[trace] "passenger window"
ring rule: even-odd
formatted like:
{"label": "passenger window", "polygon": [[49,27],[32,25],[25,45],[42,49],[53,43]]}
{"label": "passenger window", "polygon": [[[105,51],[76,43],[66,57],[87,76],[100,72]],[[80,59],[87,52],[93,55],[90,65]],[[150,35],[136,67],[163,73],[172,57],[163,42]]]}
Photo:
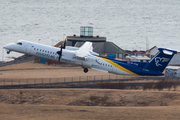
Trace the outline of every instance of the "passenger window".
{"label": "passenger window", "polygon": [[38,49],[37,50],[38,52]]}
{"label": "passenger window", "polygon": [[44,51],[45,50],[41,51],[44,52]]}
{"label": "passenger window", "polygon": [[36,50],[36,48],[33,49]]}

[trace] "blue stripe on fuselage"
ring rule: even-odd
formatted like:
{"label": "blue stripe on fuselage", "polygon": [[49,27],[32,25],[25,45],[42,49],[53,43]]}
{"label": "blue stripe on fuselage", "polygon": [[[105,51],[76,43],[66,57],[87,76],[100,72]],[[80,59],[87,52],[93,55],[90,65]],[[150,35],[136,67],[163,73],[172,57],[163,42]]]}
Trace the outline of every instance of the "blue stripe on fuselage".
{"label": "blue stripe on fuselage", "polygon": [[113,59],[102,57],[100,57],[108,60],[109,60],[126,69],[130,71],[136,75],[137,73],[137,75],[146,76],[156,76],[163,75],[162,73],[146,69],[143,68],[146,63],[140,62],[125,61],[121,61]]}

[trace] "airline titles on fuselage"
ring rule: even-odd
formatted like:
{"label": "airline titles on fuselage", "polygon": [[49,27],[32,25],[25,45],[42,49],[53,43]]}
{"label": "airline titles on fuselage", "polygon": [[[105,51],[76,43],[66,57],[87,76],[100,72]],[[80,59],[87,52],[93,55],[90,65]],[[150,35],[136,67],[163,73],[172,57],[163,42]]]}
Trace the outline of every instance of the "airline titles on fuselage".
{"label": "airline titles on fuselage", "polygon": [[75,59],[85,61],[85,58],[76,56],[75,56],[71,59]]}
{"label": "airline titles on fuselage", "polygon": [[58,56],[52,55],[45,53],[36,52],[36,56],[37,55],[44,57],[51,58],[52,59],[56,59],[54,58],[58,59]]}
{"label": "airline titles on fuselage", "polygon": [[[44,53],[36,52],[37,53],[35,54],[40,56],[49,58],[58,60],[59,58],[59,56],[52,55]],[[69,60],[61,58],[62,61],[67,62],[71,62],[71,60]]]}

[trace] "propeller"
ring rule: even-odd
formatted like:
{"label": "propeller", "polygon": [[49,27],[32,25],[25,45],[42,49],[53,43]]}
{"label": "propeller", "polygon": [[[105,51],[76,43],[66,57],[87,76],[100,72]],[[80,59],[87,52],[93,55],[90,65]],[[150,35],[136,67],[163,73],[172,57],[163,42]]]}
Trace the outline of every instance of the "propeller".
{"label": "propeller", "polygon": [[65,49],[66,45],[66,38],[64,44],[63,49]]}
{"label": "propeller", "polygon": [[60,59],[62,55],[62,49],[65,49],[66,43],[66,39],[63,46],[61,44],[60,51],[57,51],[57,53],[59,56],[59,61],[60,63]]}

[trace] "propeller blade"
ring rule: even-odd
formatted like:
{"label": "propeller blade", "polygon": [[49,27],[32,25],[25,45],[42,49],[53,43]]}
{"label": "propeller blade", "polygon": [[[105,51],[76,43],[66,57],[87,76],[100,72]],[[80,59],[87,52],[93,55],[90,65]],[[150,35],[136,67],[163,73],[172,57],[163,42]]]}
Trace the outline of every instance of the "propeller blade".
{"label": "propeller blade", "polygon": [[60,59],[62,55],[62,47],[63,49],[62,45],[59,52],[58,50],[57,53],[59,56],[59,61],[60,63]]}
{"label": "propeller blade", "polygon": [[59,54],[59,63],[60,61],[61,56]]}
{"label": "propeller blade", "polygon": [[59,61],[60,63],[60,59],[62,55],[62,49],[65,49],[66,43],[66,39],[63,45],[61,45],[60,50],[61,51],[57,51],[57,53],[59,56]]}
{"label": "propeller blade", "polygon": [[65,49],[66,45],[66,39],[63,46],[63,49]]}

